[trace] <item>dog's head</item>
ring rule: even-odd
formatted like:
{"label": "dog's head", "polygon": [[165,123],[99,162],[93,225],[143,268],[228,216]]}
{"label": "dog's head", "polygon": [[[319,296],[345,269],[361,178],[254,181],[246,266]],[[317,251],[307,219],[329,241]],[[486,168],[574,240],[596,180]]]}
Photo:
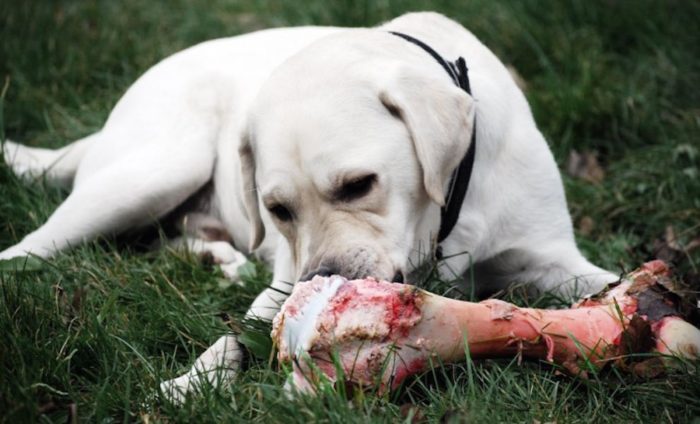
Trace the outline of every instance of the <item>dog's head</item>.
{"label": "dog's head", "polygon": [[252,111],[249,127],[240,147],[246,207],[252,226],[251,249],[256,248],[265,236],[259,208],[265,208],[289,244],[296,278],[307,278],[314,274],[339,274],[349,278],[373,277],[395,280],[408,270],[410,258],[419,244],[427,252],[439,226],[439,208],[445,201],[445,185],[469,146],[474,114],[472,98],[453,84],[441,68],[423,53],[397,54],[396,49],[409,49],[402,40],[383,34],[358,33],[332,37],[306,49],[278,68],[262,89]]}

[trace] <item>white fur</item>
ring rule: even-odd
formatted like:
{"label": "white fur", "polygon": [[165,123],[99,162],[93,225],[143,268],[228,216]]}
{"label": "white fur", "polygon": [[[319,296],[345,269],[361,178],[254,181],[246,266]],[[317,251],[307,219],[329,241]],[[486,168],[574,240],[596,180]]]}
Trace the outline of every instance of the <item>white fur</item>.
{"label": "white fur", "polygon": [[[570,291],[576,279],[583,290],[595,290],[616,277],[586,261],[576,247],[559,172],[546,143],[536,126],[526,100],[501,62],[469,32],[453,21],[432,12],[401,16],[377,30],[322,28],[277,29],[203,43],[165,59],[137,80],[115,107],[101,132],[54,152],[7,143],[4,148],[5,159],[17,174],[33,177],[41,174],[60,183],[73,183],[73,192],[43,226],[0,254],[0,260],[30,254],[48,257],[65,248],[103,234],[121,232],[159,219],[212,179],[215,187],[209,212],[225,226],[239,251],[260,244],[257,254],[274,263],[273,287],[258,295],[247,316],[271,320],[291,286],[302,274],[330,261],[349,271],[390,279],[395,271],[407,273],[430,256],[439,226],[439,210],[448,176],[466,150],[476,118],[477,148],[472,180],[456,227],[444,243],[443,276],[462,275],[473,261],[477,279],[495,289],[513,281],[534,282],[538,288]],[[190,372],[161,386],[164,393],[177,400],[205,380],[213,384],[230,379],[241,354],[234,336],[224,336],[198,360]],[[474,97],[455,88],[441,67],[421,49],[384,31],[402,31],[428,43],[448,60],[466,58]],[[328,193],[342,181],[370,171],[379,177],[369,194],[353,202],[330,202]],[[224,263],[241,263],[238,253],[200,242],[180,241],[196,251],[216,250]],[[296,214],[294,222],[273,221],[264,208],[281,203],[292,205]],[[211,374],[220,364],[227,368],[217,380]],[[388,107],[399,111],[401,120],[390,115]]]}

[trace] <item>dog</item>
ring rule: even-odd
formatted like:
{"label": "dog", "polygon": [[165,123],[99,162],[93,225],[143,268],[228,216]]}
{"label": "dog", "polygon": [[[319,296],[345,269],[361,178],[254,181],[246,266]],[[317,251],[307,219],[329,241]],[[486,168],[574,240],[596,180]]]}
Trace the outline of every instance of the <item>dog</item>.
{"label": "dog", "polygon": [[[588,262],[577,249],[559,170],[522,93],[504,65],[477,38],[459,24],[437,13],[423,12],[404,15],[376,28],[352,29],[311,27],[269,30],[204,43],[171,56],[149,70],[122,96],[101,131],[56,151],[5,143],[4,158],[17,174],[25,176],[45,175],[48,180],[74,186],[70,195],[43,226],[0,254],[1,260],[30,254],[48,257],[72,245],[106,234],[116,234],[151,223],[177,210],[182,236],[172,241],[173,245],[211,254],[231,279],[247,254],[255,252],[273,266],[273,283],[255,299],[246,316],[270,321],[289,291],[289,283],[321,275],[339,274],[352,279],[368,276],[395,281],[411,280],[413,271],[426,260],[441,255],[439,272],[448,279],[471,270],[478,284],[491,292],[514,282],[530,283],[538,290],[595,292],[618,277]],[[206,351],[186,374],[160,385],[164,395],[178,401],[205,381],[215,384],[231,380],[243,355],[235,335],[225,335]],[[454,174],[470,156],[468,183],[462,202],[452,203]],[[441,235],[446,216],[455,222]],[[199,206],[181,212],[183,202]],[[462,58],[461,68],[446,63]]]}

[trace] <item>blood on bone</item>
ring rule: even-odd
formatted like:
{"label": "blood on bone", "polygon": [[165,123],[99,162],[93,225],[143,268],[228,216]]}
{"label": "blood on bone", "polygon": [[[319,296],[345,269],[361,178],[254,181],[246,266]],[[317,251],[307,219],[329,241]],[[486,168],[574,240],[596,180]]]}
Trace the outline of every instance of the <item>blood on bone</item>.
{"label": "blood on bone", "polygon": [[369,319],[370,315],[362,316],[365,312],[378,309],[385,311],[381,319],[389,332],[380,336],[381,332],[376,333],[379,340],[387,338],[394,339],[401,336],[406,336],[409,330],[420,318],[420,308],[416,301],[420,298],[414,294],[415,290],[407,290],[407,286],[397,283],[380,282],[372,278],[367,279],[351,281],[341,286],[329,303],[327,310],[333,317],[336,325],[344,316],[350,316],[351,313],[360,319],[364,318]]}
{"label": "blood on bone", "polygon": [[[543,311],[527,308],[515,308],[508,312],[507,318],[502,316],[502,311],[492,314],[493,307],[501,310],[503,306],[499,301],[488,301],[472,304],[468,310],[458,301],[441,302],[443,310],[446,306],[449,311],[443,311],[444,315],[454,317],[455,322],[446,326],[453,333],[451,337],[464,337],[468,343],[469,353],[474,357],[510,356],[514,354],[537,358],[542,357],[549,361],[567,358],[572,353],[578,353],[582,346],[590,346],[590,354],[603,355],[607,346],[598,340],[615,340],[623,330],[616,316],[606,309],[596,308],[583,308],[572,310],[547,310],[545,316]],[[454,358],[463,353],[456,350],[448,356]],[[576,341],[570,336],[575,333]]]}
{"label": "blood on bone", "polygon": [[339,288],[335,297],[331,301],[329,307],[330,312],[336,316],[345,312],[349,308],[352,301],[356,299],[357,290],[355,286],[346,284]]}
{"label": "blood on bone", "polygon": [[394,373],[392,382],[391,383],[391,388],[395,389],[401,385],[401,384],[406,378],[416,374],[426,369],[428,364],[424,358],[416,358],[405,364],[401,364],[401,366],[397,367]]}

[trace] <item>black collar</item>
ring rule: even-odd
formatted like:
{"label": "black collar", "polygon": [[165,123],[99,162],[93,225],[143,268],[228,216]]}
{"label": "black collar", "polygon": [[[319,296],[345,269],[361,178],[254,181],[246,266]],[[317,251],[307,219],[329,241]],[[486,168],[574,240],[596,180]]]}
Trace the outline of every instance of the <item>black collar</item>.
{"label": "black collar", "polygon": [[[474,121],[470,145],[465,155],[457,168],[452,174],[448,188],[445,204],[441,210],[441,222],[437,242],[440,243],[446,239],[456,224],[469,185],[475,157],[476,139],[476,121]],[[454,62],[448,62],[433,49],[422,41],[403,33],[390,31],[390,33],[418,46],[428,53],[441,65],[451,78],[453,82],[471,96],[472,94],[465,60],[461,56]],[[438,245],[437,255],[441,257],[441,250]]]}

